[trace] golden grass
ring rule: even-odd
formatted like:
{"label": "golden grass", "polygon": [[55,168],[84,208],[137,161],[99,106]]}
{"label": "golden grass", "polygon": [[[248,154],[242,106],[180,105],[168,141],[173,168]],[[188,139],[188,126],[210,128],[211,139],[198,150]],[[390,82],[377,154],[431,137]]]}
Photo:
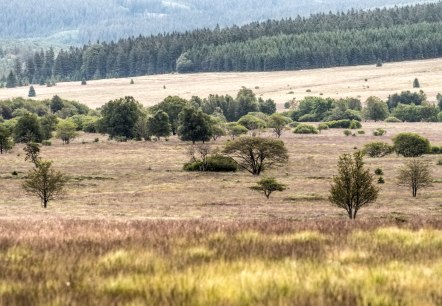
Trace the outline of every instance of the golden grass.
{"label": "golden grass", "polygon": [[[279,222],[267,221],[135,221],[131,222],[99,221],[28,221],[24,227],[21,220],[1,222],[0,230],[0,304],[8,305],[241,305],[439,305],[442,301],[442,221],[429,223],[421,218],[401,227],[388,222],[368,221]],[[409,241],[405,245],[396,241]]]}
{"label": "golden grass", "polygon": [[[102,105],[110,100],[126,95],[133,96],[146,106],[151,106],[161,101],[169,95],[178,95],[187,99],[195,95],[206,98],[209,94],[228,94],[235,96],[242,85],[252,89],[260,96],[274,99],[282,109],[283,103],[295,97],[299,100],[308,95],[318,96],[322,93],[326,97],[359,97],[363,100],[372,95],[385,99],[392,93],[404,90],[413,90],[412,83],[415,78],[419,79],[422,88],[427,94],[430,101],[435,101],[436,94],[442,91],[440,85],[442,81],[442,59],[429,60],[388,63],[379,68],[374,65],[294,71],[276,72],[225,73],[175,74],[148,76],[133,78],[136,84],[130,85],[130,78],[89,81],[87,86],[81,86],[79,82],[58,83],[55,87],[36,86],[37,99],[44,99],[51,98],[56,94],[66,99],[75,100],[86,104],[94,108]],[[28,93],[28,87],[11,89],[0,89],[0,99],[22,96],[26,97]],[[306,93],[309,88],[312,93]]]}

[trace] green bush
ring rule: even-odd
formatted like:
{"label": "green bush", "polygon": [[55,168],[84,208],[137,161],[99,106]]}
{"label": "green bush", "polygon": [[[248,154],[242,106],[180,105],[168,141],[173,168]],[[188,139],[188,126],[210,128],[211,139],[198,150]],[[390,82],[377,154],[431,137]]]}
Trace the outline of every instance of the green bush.
{"label": "green bush", "polygon": [[393,116],[390,116],[388,117],[384,120],[385,122],[394,123],[403,122],[397,118]]}
{"label": "green bush", "polygon": [[382,169],[380,168],[376,168],[378,169],[375,169],[374,173],[377,175],[383,175],[384,174]]}
{"label": "green bush", "polygon": [[295,128],[301,124],[300,122],[292,122],[288,125],[290,126],[288,127]]}
{"label": "green bush", "polygon": [[365,131],[364,130],[360,130],[356,132],[360,135],[364,135],[365,133]]}
{"label": "green bush", "polygon": [[378,182],[378,184],[384,184],[385,182],[384,178],[383,177],[379,177]]}
{"label": "green bush", "polygon": [[324,122],[324,124],[327,124],[329,128],[335,128],[354,129],[358,129],[362,127],[361,123],[359,121],[355,120],[343,119],[344,120],[339,120]]}
{"label": "green bush", "polygon": [[[238,170],[238,166],[234,159],[230,157],[219,155],[215,155],[207,158],[206,171],[213,172],[234,172]],[[183,166],[183,170],[191,172],[198,171],[202,171],[203,167],[203,161],[198,160],[194,162],[187,163]]]}
{"label": "green bush", "polygon": [[42,145],[45,146],[51,146],[52,145],[51,141],[47,140],[43,140],[45,141],[42,141]]}
{"label": "green bush", "polygon": [[431,146],[431,154],[442,154],[442,146]]}
{"label": "green bush", "polygon": [[318,127],[319,132],[320,131],[324,130],[328,130],[329,128],[329,126],[325,123],[320,123]]}
{"label": "green bush", "polygon": [[374,136],[382,136],[386,134],[387,132],[387,131],[381,128],[379,128],[373,131],[373,133]]}
{"label": "green bush", "polygon": [[353,133],[349,130],[344,130],[343,132],[345,136],[349,136]]}
{"label": "green bush", "polygon": [[300,124],[295,128],[293,132],[296,134],[318,134],[319,132],[317,128],[315,126],[307,124]]}
{"label": "green bush", "polygon": [[364,145],[362,152],[370,157],[376,158],[383,157],[393,152],[393,147],[390,145],[386,143],[382,142],[372,142]]}
{"label": "green bush", "polygon": [[429,140],[417,134],[413,133],[400,133],[393,138],[394,145],[394,149],[397,154],[406,157],[415,157],[430,153],[431,151],[431,146]]}

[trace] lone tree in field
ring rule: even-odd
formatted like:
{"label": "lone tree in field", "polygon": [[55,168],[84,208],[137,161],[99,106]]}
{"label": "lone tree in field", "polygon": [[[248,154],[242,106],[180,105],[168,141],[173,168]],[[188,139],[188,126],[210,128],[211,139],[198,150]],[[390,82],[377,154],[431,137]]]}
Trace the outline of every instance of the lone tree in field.
{"label": "lone tree in field", "polygon": [[432,179],[431,172],[427,163],[420,159],[413,159],[406,162],[400,170],[398,177],[398,185],[407,187],[412,189],[412,197],[416,197],[418,190],[426,188],[432,186]]}
{"label": "lone tree in field", "polygon": [[416,77],[413,82],[413,88],[420,88],[420,84],[418,79]]}
{"label": "lone tree in field", "polygon": [[273,131],[277,138],[280,138],[286,126],[290,121],[290,119],[280,114],[277,113],[270,116],[270,120],[269,127],[270,127],[274,130]]}
{"label": "lone tree in field", "polygon": [[36,93],[34,87],[31,85],[29,89],[28,97],[36,97]]}
{"label": "lone tree in field", "polygon": [[36,167],[29,171],[26,179],[22,185],[25,191],[30,194],[35,195],[39,197],[43,208],[47,208],[48,202],[56,198],[63,190],[65,184],[67,180],[65,176],[60,172],[52,169],[52,161],[41,161],[36,164]]}
{"label": "lone tree in field", "polygon": [[329,199],[333,204],[346,210],[350,219],[355,219],[360,208],[376,201],[380,189],[375,186],[374,179],[369,170],[364,168],[363,153],[359,151],[352,155],[348,154],[344,154],[340,156],[338,164],[338,175],[334,176],[332,186],[331,186]]}
{"label": "lone tree in field", "polygon": [[275,178],[264,178],[259,181],[258,181],[256,186],[254,186],[250,187],[250,189],[262,192],[264,192],[265,195],[268,200],[270,196],[274,191],[283,191],[287,188],[286,187],[285,185],[278,182],[277,182]]}
{"label": "lone tree in field", "polygon": [[264,170],[277,165],[285,163],[288,161],[288,154],[283,141],[279,140],[256,137],[241,137],[228,143],[224,149],[224,153],[229,155],[235,159],[239,166],[254,175],[259,175]]}
{"label": "lone tree in field", "polygon": [[40,155],[39,157],[40,151],[40,146],[38,143],[30,142],[28,143],[27,143],[23,149],[24,150],[26,155],[25,157],[25,161],[29,161],[31,162],[37,167],[40,162]]}

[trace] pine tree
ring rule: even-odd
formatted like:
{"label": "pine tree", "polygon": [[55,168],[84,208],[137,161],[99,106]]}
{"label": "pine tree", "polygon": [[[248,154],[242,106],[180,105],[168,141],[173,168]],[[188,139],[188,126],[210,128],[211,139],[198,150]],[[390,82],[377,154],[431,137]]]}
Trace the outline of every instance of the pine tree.
{"label": "pine tree", "polygon": [[413,82],[413,88],[420,88],[420,84],[418,79],[416,77]]}
{"label": "pine tree", "polygon": [[12,70],[11,70],[7,78],[6,83],[6,88],[15,88],[17,85],[17,81],[16,77],[13,72]]}
{"label": "pine tree", "polygon": [[36,93],[34,87],[31,85],[29,89],[28,97],[35,97],[36,95]]}

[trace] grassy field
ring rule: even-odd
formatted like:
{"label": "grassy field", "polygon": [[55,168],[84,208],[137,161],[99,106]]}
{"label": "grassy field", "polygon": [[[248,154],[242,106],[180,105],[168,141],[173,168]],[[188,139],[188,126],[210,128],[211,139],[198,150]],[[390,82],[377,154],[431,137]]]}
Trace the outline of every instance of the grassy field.
{"label": "grassy field", "polygon": [[[194,95],[206,97],[210,94],[229,94],[235,96],[242,85],[251,88],[260,96],[274,99],[282,109],[283,103],[293,98],[301,99],[307,95],[318,95],[322,94],[326,97],[359,97],[364,100],[372,95],[385,99],[392,93],[404,90],[413,90],[412,83],[415,78],[419,79],[422,88],[427,94],[430,101],[435,101],[436,94],[442,91],[440,85],[442,81],[442,59],[392,63],[388,63],[379,69],[373,65],[297,71],[252,73],[227,73],[177,74],[146,76],[134,78],[135,85],[130,85],[130,79],[113,79],[94,81],[88,81],[88,86],[81,86],[80,82],[60,83],[55,87],[36,86],[37,99],[45,99],[57,94],[63,98],[74,100],[84,103],[94,108],[102,105],[110,100],[127,95],[133,96],[146,106],[150,106],[162,101],[167,95],[178,95],[188,99]],[[0,99],[23,96],[28,96],[28,87],[11,89],[0,89]],[[306,92],[310,88],[311,93]]]}
{"label": "grassy field", "polygon": [[331,221],[317,222],[263,221],[259,222],[245,221],[228,222],[212,221],[139,221],[125,222],[103,221],[27,221],[25,226],[21,221],[4,221],[0,225],[0,304],[5,305],[338,305],[442,305],[442,222],[428,222],[418,218],[400,228],[394,223],[374,221]]}
{"label": "grassy field", "polygon": [[[327,199],[331,180],[340,154],[354,152],[370,141],[387,141],[400,132],[416,132],[429,139],[433,145],[442,146],[442,123],[405,123],[363,122],[364,135],[345,137],[342,129],[324,131],[318,135],[296,135],[287,130],[282,137],[289,152],[289,162],[286,166],[265,172],[263,176],[273,176],[289,187],[287,191],[272,194],[270,200],[249,188],[259,179],[245,172],[229,173],[190,173],[182,171],[183,164],[189,160],[188,150],[191,145],[171,136],[170,141],[117,143],[97,134],[82,134],[68,146],[54,139],[51,146],[42,147],[42,158],[54,160],[54,167],[68,174],[70,178],[65,194],[43,210],[37,198],[24,194],[21,184],[32,164],[24,161],[23,145],[18,145],[10,152],[0,156],[0,305],[417,305],[442,305],[442,166],[436,164],[442,155],[430,155],[422,157],[432,166],[434,185],[419,193],[417,198],[411,198],[411,191],[397,186],[396,175],[405,159],[394,155],[379,159],[366,158],[366,164],[372,171],[381,167],[385,180],[378,201],[359,212],[357,221],[348,221],[345,211],[332,206]],[[213,92],[234,94],[241,85],[252,87],[259,86],[258,93],[276,99],[280,103],[293,96],[302,97],[308,87],[316,94],[366,97],[373,94],[384,98],[391,92],[410,89],[412,80],[417,76],[431,100],[440,89],[442,60],[389,64],[381,68],[356,67],[310,71],[271,73],[176,75],[137,78],[133,86],[126,80],[110,80],[91,82],[86,86],[72,83],[60,84],[54,88],[36,87],[40,99],[54,94],[98,106],[113,98],[130,93],[148,106],[170,94],[204,96]],[[229,139],[224,138],[211,143],[212,151],[221,150]],[[21,89],[1,89],[0,99],[18,94]],[[386,136],[376,137],[371,133],[377,128],[387,129]],[[274,137],[268,131],[261,133],[262,137]]]}

